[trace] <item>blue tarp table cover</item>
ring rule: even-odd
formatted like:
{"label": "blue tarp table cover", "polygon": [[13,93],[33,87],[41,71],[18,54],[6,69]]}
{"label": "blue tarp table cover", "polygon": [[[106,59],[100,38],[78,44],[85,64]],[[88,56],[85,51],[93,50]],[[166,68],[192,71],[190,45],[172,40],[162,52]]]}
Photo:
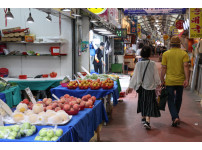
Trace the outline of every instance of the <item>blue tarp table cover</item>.
{"label": "blue tarp table cover", "polygon": [[[101,100],[96,100],[93,108],[86,108],[78,113],[78,114],[74,116],[68,124],[63,126],[58,126],[58,128],[62,128],[63,130],[63,135],[59,138],[57,142],[87,142],[94,136],[94,132],[97,128],[102,122],[103,120],[107,122],[108,122],[108,118],[103,104]],[[0,142],[41,142],[39,141],[34,141],[35,138],[40,130],[40,129],[45,128],[54,127],[52,126],[36,126],[37,128],[37,133],[33,135],[28,137],[24,137],[20,139],[11,140],[7,139],[0,139]],[[45,141],[40,141],[43,142]]]}
{"label": "blue tarp table cover", "polygon": [[102,98],[112,93],[113,95],[113,105],[116,105],[118,103],[119,93],[118,86],[116,81],[114,81],[114,85],[113,89],[110,89],[106,90],[101,88],[97,90],[92,90],[89,88],[85,90],[82,90],[78,88],[76,89],[69,89],[66,87],[59,86],[55,88],[53,88],[51,89],[51,93],[56,95],[56,96],[60,98],[60,97],[65,95],[66,94],[70,94],[68,95],[76,97],[81,98],[85,95],[89,94],[96,97],[98,99]]}
{"label": "blue tarp table cover", "polygon": [[5,93],[0,93],[0,99],[4,101],[6,104],[6,98]]}

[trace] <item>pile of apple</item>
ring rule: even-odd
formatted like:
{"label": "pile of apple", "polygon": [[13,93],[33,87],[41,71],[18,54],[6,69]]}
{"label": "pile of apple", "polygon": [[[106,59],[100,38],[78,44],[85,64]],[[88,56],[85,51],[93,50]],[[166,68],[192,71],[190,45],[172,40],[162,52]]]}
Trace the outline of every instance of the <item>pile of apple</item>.
{"label": "pile of apple", "polygon": [[101,84],[100,79],[96,79],[98,80],[92,82],[90,86],[90,87],[92,90],[96,90],[101,88]]}
{"label": "pile of apple", "polygon": [[114,86],[114,81],[109,78],[105,79],[107,80],[100,82],[102,83],[101,86],[103,89],[112,89]]}
{"label": "pile of apple", "polygon": [[20,139],[20,138],[25,136],[29,136],[33,135],[36,131],[36,126],[32,125],[29,123],[23,123],[22,125],[18,125],[6,126],[0,126],[0,139]]}
{"label": "pile of apple", "polygon": [[84,96],[83,96],[81,100],[85,103],[85,108],[92,108],[95,102],[96,98],[95,96],[90,97],[92,96],[89,94]]}
{"label": "pile of apple", "polygon": [[67,88],[70,89],[76,89],[78,86],[78,82],[76,81],[69,81],[71,82],[67,83]]}
{"label": "pile of apple", "polygon": [[79,87],[81,89],[88,89],[91,83],[91,80],[79,80],[79,84],[80,82]]}
{"label": "pile of apple", "polygon": [[28,108],[32,110],[33,105],[34,104],[27,99],[24,99],[24,100],[19,103],[22,103],[27,104]]}
{"label": "pile of apple", "polygon": [[52,128],[42,128],[39,132],[38,136],[35,137],[35,140],[38,141],[57,141],[60,136],[62,136],[63,132],[63,130],[61,129],[56,129],[56,130]]}

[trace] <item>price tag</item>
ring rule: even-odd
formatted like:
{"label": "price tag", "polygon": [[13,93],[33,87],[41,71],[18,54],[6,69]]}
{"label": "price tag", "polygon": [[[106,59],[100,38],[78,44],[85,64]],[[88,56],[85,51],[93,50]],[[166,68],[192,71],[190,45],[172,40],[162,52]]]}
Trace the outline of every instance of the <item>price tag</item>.
{"label": "price tag", "polygon": [[55,98],[55,99],[59,101],[60,99],[54,94],[51,95]]}
{"label": "price tag", "polygon": [[0,99],[0,106],[4,111],[5,109],[5,111],[8,115],[12,116],[12,111],[8,105],[3,101]]}
{"label": "price tag", "polygon": [[4,126],[3,120],[1,114],[0,117],[0,126]]}
{"label": "price tag", "polygon": [[80,79],[84,79],[84,76],[79,72],[77,72],[78,76],[79,76],[82,78]]}
{"label": "price tag", "polygon": [[36,101],[29,87],[25,89],[26,92],[33,104],[36,104]]}

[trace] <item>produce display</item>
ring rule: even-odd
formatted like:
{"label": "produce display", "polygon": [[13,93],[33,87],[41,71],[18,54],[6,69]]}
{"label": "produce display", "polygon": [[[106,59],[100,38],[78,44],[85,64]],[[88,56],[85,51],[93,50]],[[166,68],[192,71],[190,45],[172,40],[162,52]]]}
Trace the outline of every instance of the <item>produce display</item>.
{"label": "produce display", "polygon": [[29,136],[33,135],[36,131],[36,126],[32,125],[31,124],[26,122],[27,123],[24,123],[20,125],[4,126],[0,126],[0,139],[20,139],[20,138],[25,136]]}
{"label": "produce display", "polygon": [[88,89],[90,87],[92,80],[79,80],[79,88],[82,89]]}
{"label": "produce display", "polygon": [[101,88],[101,84],[100,79],[95,80],[97,81],[92,81],[92,82],[90,86],[90,87],[92,90],[96,90]]}
{"label": "produce display", "polygon": [[107,80],[100,82],[102,83],[101,87],[104,89],[112,89],[114,86],[114,81],[109,78],[105,79]]}
{"label": "produce display", "polygon": [[39,132],[37,136],[35,138],[36,141],[57,141],[60,136],[62,136],[63,132],[63,130],[58,128],[57,129],[53,128],[42,128]]}
{"label": "produce display", "polygon": [[76,89],[78,86],[78,82],[76,81],[69,81],[71,82],[67,83],[67,88],[70,89]]}
{"label": "produce display", "polygon": [[115,81],[117,78],[117,76],[113,75],[101,74],[97,75],[99,74],[94,74],[90,75],[86,75],[84,78],[84,80],[89,80],[87,79],[94,80],[100,79],[102,81],[106,80],[107,78],[111,78],[110,79]]}

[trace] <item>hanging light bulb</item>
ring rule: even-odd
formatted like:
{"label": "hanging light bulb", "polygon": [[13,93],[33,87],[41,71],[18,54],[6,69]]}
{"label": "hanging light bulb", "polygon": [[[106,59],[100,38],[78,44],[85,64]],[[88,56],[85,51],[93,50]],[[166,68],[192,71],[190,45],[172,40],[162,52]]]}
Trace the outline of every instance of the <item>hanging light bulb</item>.
{"label": "hanging light bulb", "polygon": [[34,21],[31,15],[31,12],[29,7],[30,14],[29,12],[29,16],[27,20],[28,23],[34,23]]}
{"label": "hanging light bulb", "polygon": [[6,18],[10,20],[15,18],[14,17],[12,13],[10,12],[10,8],[8,8],[8,12],[6,14]]}
{"label": "hanging light bulb", "polygon": [[47,15],[46,19],[51,22],[52,20],[51,15],[50,17],[50,13],[48,13],[48,17]]}

